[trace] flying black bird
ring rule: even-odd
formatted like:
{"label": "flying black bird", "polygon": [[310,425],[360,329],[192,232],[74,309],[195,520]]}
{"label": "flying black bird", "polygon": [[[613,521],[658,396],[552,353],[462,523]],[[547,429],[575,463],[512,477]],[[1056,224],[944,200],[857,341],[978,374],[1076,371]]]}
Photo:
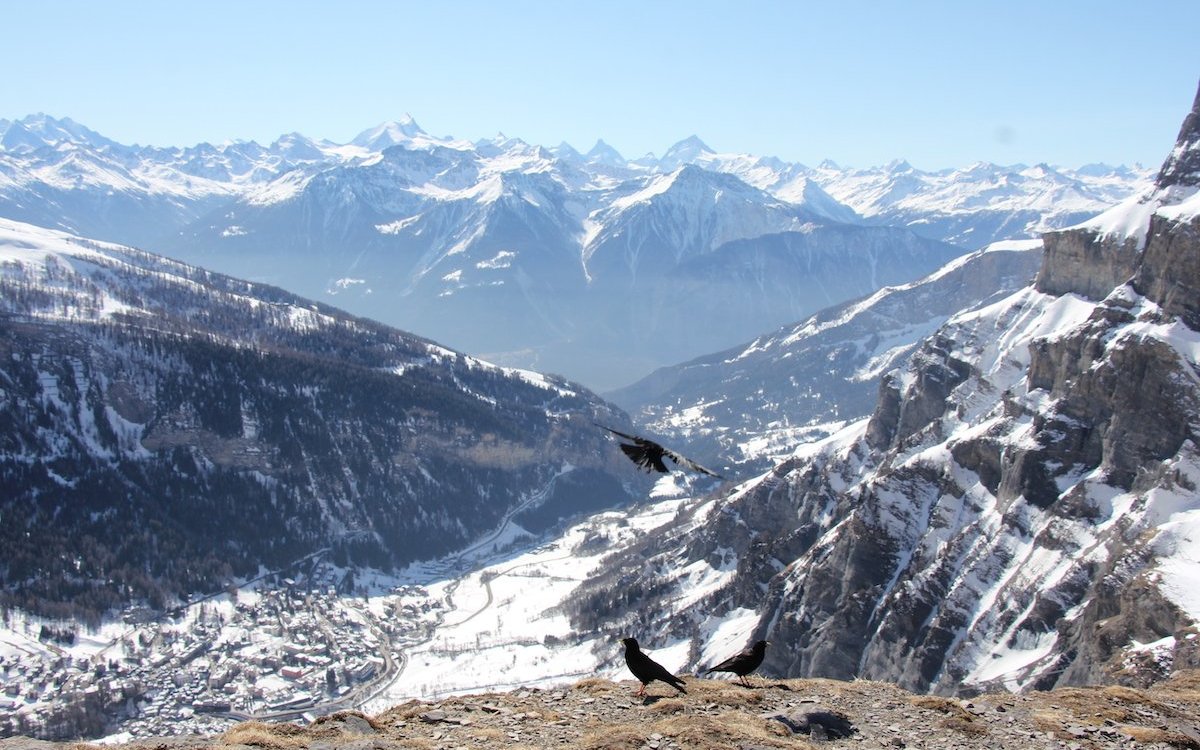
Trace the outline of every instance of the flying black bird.
{"label": "flying black bird", "polygon": [[766,647],[769,643],[764,640],[759,640],[752,645],[726,660],[708,669],[705,673],[710,673],[714,671],[729,672],[736,674],[742,683],[746,684],[745,677],[759,667],[764,659]]}
{"label": "flying black bird", "polygon": [[721,475],[651,440],[628,434],[597,424],[597,426],[623,438],[634,442],[630,443],[618,443],[621,449],[634,463],[643,468],[648,472],[655,471],[668,474],[669,470],[663,461],[664,457],[670,458],[675,464],[684,466],[694,471],[709,475],[721,479],[725,479]]}
{"label": "flying black bird", "polygon": [[624,655],[627,666],[636,678],[642,683],[635,696],[644,696],[648,684],[655,680],[660,680],[674,687],[681,693],[686,694],[683,680],[676,676],[642,652],[636,639],[631,637],[622,639],[625,649]]}

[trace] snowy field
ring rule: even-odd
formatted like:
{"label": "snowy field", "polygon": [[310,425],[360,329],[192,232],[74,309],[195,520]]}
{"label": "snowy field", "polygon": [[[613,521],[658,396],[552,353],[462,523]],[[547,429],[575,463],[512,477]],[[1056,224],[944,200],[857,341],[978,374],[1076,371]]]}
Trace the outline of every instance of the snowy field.
{"label": "snowy field", "polygon": [[[461,693],[566,684],[594,674],[622,679],[620,669],[607,672],[600,667],[621,653],[621,644],[603,639],[580,639],[558,606],[598,567],[603,558],[671,519],[690,499],[658,495],[652,503],[632,511],[599,514],[535,549],[495,562],[479,559],[480,566],[460,577],[438,579],[439,564],[413,566],[396,580],[396,586],[422,586],[427,592],[427,598],[442,603],[437,626],[429,639],[404,647],[404,665],[394,679],[362,707],[370,714],[411,698],[432,698]],[[395,595],[387,594],[370,598],[370,612],[381,618],[398,603]],[[421,605],[420,598],[407,603],[401,595],[400,604]],[[465,559],[460,562],[469,566],[475,561]]]}
{"label": "snowy field", "polygon": [[[591,675],[630,680],[621,659],[622,645],[610,636],[575,632],[560,606],[608,557],[673,519],[681,510],[703,511],[711,502],[692,498],[676,476],[662,478],[645,505],[596,515],[549,540],[536,540],[511,520],[464,551],[446,558],[415,564],[397,574],[354,572],[355,595],[337,594],[331,586],[349,572],[323,564],[319,577],[280,588],[277,574],[195,602],[168,618],[153,618],[134,611],[92,630],[9,612],[0,630],[0,678],[18,694],[3,697],[3,709],[39,721],[52,714],[68,692],[51,689],[59,678],[71,689],[83,691],[104,683],[115,692],[125,685],[142,685],[136,713],[120,721],[114,741],[155,734],[221,731],[239,717],[287,719],[353,707],[374,714],[412,698],[431,699],[456,694],[569,684]],[[737,611],[711,625],[702,653],[713,660],[742,648],[757,619],[752,612]],[[690,643],[682,641],[654,650],[654,657],[673,671],[685,667]],[[729,570],[680,571],[701,588],[720,583]],[[338,676],[363,668],[362,676],[326,691],[325,678],[332,667]],[[42,639],[43,627],[74,634],[74,642]],[[227,705],[223,710],[196,708],[215,703]],[[299,651],[304,672],[292,665]]]}

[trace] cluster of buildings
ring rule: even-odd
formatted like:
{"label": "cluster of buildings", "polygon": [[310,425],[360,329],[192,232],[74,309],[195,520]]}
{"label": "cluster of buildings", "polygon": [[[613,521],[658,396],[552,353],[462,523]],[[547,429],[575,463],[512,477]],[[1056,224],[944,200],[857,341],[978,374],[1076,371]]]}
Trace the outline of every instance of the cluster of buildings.
{"label": "cluster of buildings", "polygon": [[54,740],[91,739],[124,732],[136,737],[218,732],[245,718],[296,720],[355,706],[392,678],[401,666],[392,642],[409,641],[433,630],[429,615],[432,607],[390,606],[385,617],[374,616],[361,600],[345,597],[332,588],[301,590],[293,586],[193,604],[173,620],[129,622],[120,635],[100,649],[44,644],[40,651],[0,657],[0,737],[19,734]]}

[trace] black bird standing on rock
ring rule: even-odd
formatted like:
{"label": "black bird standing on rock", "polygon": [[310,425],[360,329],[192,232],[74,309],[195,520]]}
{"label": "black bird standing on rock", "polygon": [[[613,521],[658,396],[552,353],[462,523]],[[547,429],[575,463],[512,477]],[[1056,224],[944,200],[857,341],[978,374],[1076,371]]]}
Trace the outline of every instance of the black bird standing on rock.
{"label": "black bird standing on rock", "polygon": [[622,639],[625,649],[624,656],[628,668],[641,683],[640,688],[635,695],[640,697],[645,695],[647,685],[655,680],[663,681],[676,689],[681,693],[686,694],[683,680],[673,674],[641,651],[638,642],[635,638],[630,637]]}
{"label": "black bird standing on rock", "polygon": [[761,664],[764,658],[766,647],[769,643],[764,640],[759,640],[752,645],[726,660],[708,669],[705,673],[710,673],[714,671],[731,672],[737,675],[742,684],[747,684],[745,678],[749,674],[756,670]]}
{"label": "black bird standing on rock", "polygon": [[599,427],[628,440],[633,444],[619,443],[621,449],[634,463],[643,468],[648,472],[655,471],[669,474],[669,470],[663,461],[663,457],[670,458],[675,464],[684,466],[694,471],[712,476],[719,479],[725,479],[723,476],[655,442],[648,439],[624,433],[602,425],[595,424]]}

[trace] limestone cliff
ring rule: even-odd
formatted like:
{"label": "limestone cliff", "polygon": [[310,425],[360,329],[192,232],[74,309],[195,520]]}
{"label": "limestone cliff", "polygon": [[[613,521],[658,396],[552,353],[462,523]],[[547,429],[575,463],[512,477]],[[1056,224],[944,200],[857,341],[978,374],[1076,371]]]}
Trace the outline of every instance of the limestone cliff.
{"label": "limestone cliff", "polygon": [[[1194,164],[1199,119],[1194,108],[1153,190],[1081,226],[1046,236],[1044,265],[1035,284],[995,303],[960,312],[923,343],[907,368],[884,377],[874,415],[821,442],[800,447],[792,458],[758,480],[700,506],[661,534],[654,552],[643,549],[614,563],[579,608],[626,613],[619,626],[638,632],[651,647],[688,638],[697,660],[716,631],[729,638],[731,628],[772,641],[764,669],[779,675],[892,680],[907,689],[952,693],[994,688],[1025,689],[1103,681],[1148,683],[1200,661],[1195,586],[1200,579],[1200,492],[1200,327],[1197,317],[1200,268],[1200,165]],[[707,587],[703,597],[687,593],[700,580]]]}

